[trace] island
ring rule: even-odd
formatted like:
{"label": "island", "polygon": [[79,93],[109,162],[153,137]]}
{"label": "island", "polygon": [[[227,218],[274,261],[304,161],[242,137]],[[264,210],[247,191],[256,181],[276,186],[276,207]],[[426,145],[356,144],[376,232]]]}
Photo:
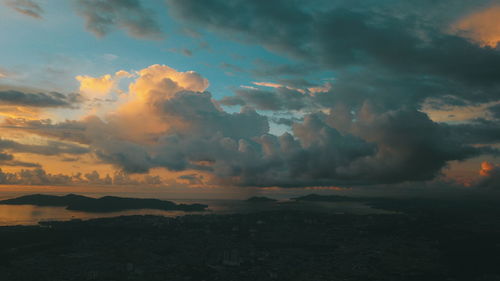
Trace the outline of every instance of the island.
{"label": "island", "polygon": [[209,206],[202,204],[179,204],[169,201],[154,199],[131,198],[127,198],[111,196],[106,196],[99,198],[94,198],[72,194],[62,196],[39,194],[33,194],[0,201],[0,204],[11,205],[24,205],[47,206],[60,206],[64,207],[68,210],[90,212],[113,212],[129,210],[144,209],[150,209],[170,211],[172,210],[189,212],[198,211],[205,211]]}
{"label": "island", "polygon": [[340,202],[359,201],[364,201],[359,198],[350,197],[337,195],[323,195],[313,194],[309,194],[304,196],[292,198],[292,200],[297,201],[307,201],[328,202]]}
{"label": "island", "polygon": [[255,203],[270,203],[277,202],[277,200],[275,199],[262,196],[254,196],[245,200],[246,202]]}

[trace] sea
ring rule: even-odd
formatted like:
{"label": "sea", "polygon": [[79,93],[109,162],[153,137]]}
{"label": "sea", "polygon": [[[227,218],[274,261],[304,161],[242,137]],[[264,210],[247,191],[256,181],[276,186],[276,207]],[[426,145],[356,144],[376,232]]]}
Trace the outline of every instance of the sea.
{"label": "sea", "polygon": [[8,199],[30,194],[38,194],[65,195],[69,193],[73,193],[85,196],[97,198],[108,195],[124,197],[141,198],[154,198],[171,201],[179,204],[182,203],[187,204],[198,203],[208,205],[208,210],[201,212],[167,211],[147,209],[100,213],[76,211],[68,210],[64,207],[43,207],[31,205],[4,205],[0,204],[0,226],[27,225],[36,225],[40,222],[47,221],[66,221],[76,219],[86,220],[90,219],[134,215],[155,215],[169,217],[175,217],[193,214],[203,215],[214,214],[225,214],[246,213],[277,210],[314,210],[320,212],[326,212],[334,214],[357,214],[361,215],[376,214],[388,214],[393,212],[373,208],[361,202],[298,202],[287,199],[281,199],[275,203],[256,203],[247,202],[243,199],[219,199],[215,198],[205,199],[187,199],[179,198],[168,193],[156,192],[123,192],[117,191],[97,192],[87,191],[69,192],[63,189],[58,188],[34,189],[28,189],[16,190],[16,188],[8,188],[4,189],[0,189],[0,200]]}

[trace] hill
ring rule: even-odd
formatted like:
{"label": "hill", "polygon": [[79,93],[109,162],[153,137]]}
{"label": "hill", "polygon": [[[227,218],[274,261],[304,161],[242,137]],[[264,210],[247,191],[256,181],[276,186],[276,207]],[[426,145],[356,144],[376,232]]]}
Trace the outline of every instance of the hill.
{"label": "hill", "polygon": [[69,210],[92,212],[112,212],[128,210],[141,209],[173,210],[188,211],[203,211],[209,206],[201,204],[179,204],[169,201],[154,199],[125,198],[121,197],[107,196],[99,198],[94,198],[71,194],[61,196],[38,194],[34,194],[0,201],[0,204],[13,205],[25,205],[48,206],[64,206]]}

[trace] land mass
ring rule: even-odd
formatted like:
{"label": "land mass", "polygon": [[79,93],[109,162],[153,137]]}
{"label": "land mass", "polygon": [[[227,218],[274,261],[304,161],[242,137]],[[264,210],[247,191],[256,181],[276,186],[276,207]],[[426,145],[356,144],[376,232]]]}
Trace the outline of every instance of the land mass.
{"label": "land mass", "polygon": [[246,198],[246,202],[257,203],[269,203],[278,201],[276,199],[260,196],[253,196],[255,197],[251,197],[247,199]]}
{"label": "land mass", "polygon": [[112,212],[128,210],[143,209],[169,210],[190,211],[204,211],[209,206],[202,204],[179,204],[169,201],[154,199],[125,198],[121,197],[107,196],[99,198],[94,198],[72,194],[61,196],[38,194],[34,194],[0,201],[0,204],[13,205],[25,205],[48,206],[62,206],[69,210],[91,212]]}
{"label": "land mass", "polygon": [[172,218],[157,216],[133,216],[61,222],[43,222],[38,226],[0,226],[0,269],[2,281],[79,280],[129,280],[138,281],[189,280],[194,281],[247,280],[274,281],[286,280],[303,281],[369,280],[400,281],[479,281],[500,280],[500,249],[500,220],[500,207],[497,200],[487,199],[450,200],[445,198],[440,200],[414,199],[390,199],[377,201],[381,206],[398,211],[398,214],[372,214],[368,215],[336,214],[312,211],[277,208],[271,211],[244,214],[206,215],[189,215]]}
{"label": "land mass", "polygon": [[308,201],[329,202],[339,202],[358,201],[365,201],[358,198],[351,197],[336,195],[324,195],[312,194],[308,194],[308,195],[292,198],[292,200],[299,201]]}

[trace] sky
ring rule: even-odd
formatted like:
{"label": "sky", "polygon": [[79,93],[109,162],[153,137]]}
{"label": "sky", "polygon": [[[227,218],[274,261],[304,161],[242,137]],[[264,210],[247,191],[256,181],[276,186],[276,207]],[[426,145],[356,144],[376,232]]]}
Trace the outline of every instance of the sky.
{"label": "sky", "polygon": [[257,190],[374,190],[378,188],[404,189],[409,188],[495,191],[500,188],[499,144],[500,132],[500,1],[484,0],[403,1],[399,0],[230,1],[216,0],[0,0],[0,185],[67,186],[111,186],[125,189],[131,186],[203,194]]}

